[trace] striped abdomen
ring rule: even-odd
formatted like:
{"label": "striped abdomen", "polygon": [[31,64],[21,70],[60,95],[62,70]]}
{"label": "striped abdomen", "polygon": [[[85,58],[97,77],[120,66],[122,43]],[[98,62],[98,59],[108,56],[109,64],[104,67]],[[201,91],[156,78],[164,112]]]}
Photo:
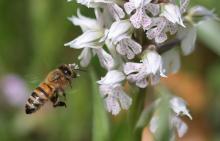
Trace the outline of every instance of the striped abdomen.
{"label": "striped abdomen", "polygon": [[44,103],[48,101],[51,97],[53,95],[54,91],[53,87],[52,87],[49,85],[45,83],[41,83],[34,91],[28,99],[26,103],[25,108],[26,114],[30,114],[36,112],[40,107],[44,105]]}

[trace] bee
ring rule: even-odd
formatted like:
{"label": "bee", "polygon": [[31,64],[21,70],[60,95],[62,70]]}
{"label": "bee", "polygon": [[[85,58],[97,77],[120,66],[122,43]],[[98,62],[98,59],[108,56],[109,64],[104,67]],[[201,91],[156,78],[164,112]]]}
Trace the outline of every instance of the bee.
{"label": "bee", "polygon": [[71,83],[73,79],[78,77],[80,69],[79,69],[78,65],[74,64],[64,64],[59,67],[55,69],[50,72],[42,83],[32,92],[30,97],[28,99],[25,106],[25,110],[26,114],[31,114],[39,110],[47,101],[51,101],[53,105],[53,107],[63,106],[66,107],[66,103],[65,102],[60,100],[59,97],[60,96],[64,96],[62,97],[66,98],[65,89],[68,85],[71,87]]}

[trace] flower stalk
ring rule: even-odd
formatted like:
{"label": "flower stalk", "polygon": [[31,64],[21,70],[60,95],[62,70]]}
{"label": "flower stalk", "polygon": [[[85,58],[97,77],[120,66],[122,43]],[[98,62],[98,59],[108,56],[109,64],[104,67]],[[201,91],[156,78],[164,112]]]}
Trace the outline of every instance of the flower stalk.
{"label": "flower stalk", "polygon": [[[196,6],[188,9],[190,0],[128,0],[124,1],[118,0],[77,0],[77,3],[84,5],[89,8],[94,9],[95,19],[83,16],[78,9],[77,16],[68,18],[73,24],[81,27],[83,34],[64,45],[76,49],[82,49],[79,59],[81,66],[86,67],[90,62],[93,56],[97,56],[99,60],[100,66],[106,70],[106,74],[97,82],[100,94],[105,104],[105,109],[110,113],[115,116],[124,110],[129,110],[130,127],[134,129],[144,107],[147,86],[155,87],[160,84],[160,78],[167,78],[167,74],[172,73],[176,73],[180,67],[179,51],[173,47],[179,46],[184,55],[188,55],[194,51],[196,39],[196,32],[197,24],[208,19],[216,19],[217,16],[211,11],[201,6]],[[186,103],[180,98],[171,95],[171,100],[165,96],[167,101],[165,103],[167,112],[166,121],[169,121],[166,126],[170,129],[170,138],[175,139],[174,131],[177,130],[178,135],[181,137],[187,132],[187,125],[179,118],[180,112],[192,119],[186,107]],[[162,130],[156,130],[162,125],[158,125],[160,117],[156,115],[152,115],[151,120],[152,133],[156,134],[158,133],[162,135]],[[124,87],[126,83],[138,89],[139,93],[133,96],[126,91]],[[140,140],[141,131],[135,133],[135,140]],[[154,101],[163,101],[163,95]],[[196,19],[199,15],[200,19]]]}

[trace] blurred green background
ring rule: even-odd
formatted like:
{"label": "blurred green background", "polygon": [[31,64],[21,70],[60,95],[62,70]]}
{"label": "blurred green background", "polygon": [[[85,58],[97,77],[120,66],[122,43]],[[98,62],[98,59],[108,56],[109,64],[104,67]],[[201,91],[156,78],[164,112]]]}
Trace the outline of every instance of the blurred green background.
{"label": "blurred green background", "polygon": [[[39,141],[43,140],[54,141],[58,140],[71,141],[112,141],[134,141],[132,125],[135,118],[130,112],[123,112],[115,118],[104,111],[101,99],[98,94],[95,80],[97,80],[104,74],[101,68],[94,71],[94,67],[98,67],[96,57],[93,61],[86,73],[82,73],[80,78],[75,79],[73,89],[67,89],[67,108],[53,108],[49,103],[37,113],[32,115],[25,115],[24,110],[25,100],[31,92],[44,78],[50,70],[64,63],[69,63],[78,62],[77,57],[81,51],[70,49],[62,45],[81,34],[80,28],[72,25],[66,18],[76,14],[77,8],[80,7],[83,14],[92,16],[91,11],[84,7],[78,5],[74,2],[67,3],[65,0],[24,0],[18,1],[0,0],[0,107],[0,141],[19,141],[23,140],[32,141]],[[164,84],[178,95],[182,96],[189,103],[189,107],[194,118],[192,121],[186,120],[190,130],[182,140],[205,141],[220,141],[220,135],[220,62],[220,23],[209,21],[201,25],[198,31],[198,41],[196,49],[190,56],[182,57],[182,65],[179,73],[163,81]],[[216,9],[216,13],[220,16],[220,0],[193,0],[190,5],[200,4],[206,6],[210,9]],[[147,140],[143,136],[142,141]]]}

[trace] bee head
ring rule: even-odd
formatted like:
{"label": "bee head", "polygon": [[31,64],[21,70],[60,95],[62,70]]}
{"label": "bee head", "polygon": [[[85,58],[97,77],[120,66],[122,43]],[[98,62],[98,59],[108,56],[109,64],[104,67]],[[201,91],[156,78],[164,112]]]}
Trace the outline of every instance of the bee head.
{"label": "bee head", "polygon": [[65,64],[63,66],[62,64],[59,68],[65,76],[65,77],[69,79],[76,78],[78,75],[77,71],[75,70],[79,69],[78,65],[72,64],[67,64],[69,65]]}
{"label": "bee head", "polygon": [[80,75],[79,74],[80,69],[78,65],[74,63],[72,64],[68,64],[68,66],[71,72],[71,77],[73,78],[75,78]]}

